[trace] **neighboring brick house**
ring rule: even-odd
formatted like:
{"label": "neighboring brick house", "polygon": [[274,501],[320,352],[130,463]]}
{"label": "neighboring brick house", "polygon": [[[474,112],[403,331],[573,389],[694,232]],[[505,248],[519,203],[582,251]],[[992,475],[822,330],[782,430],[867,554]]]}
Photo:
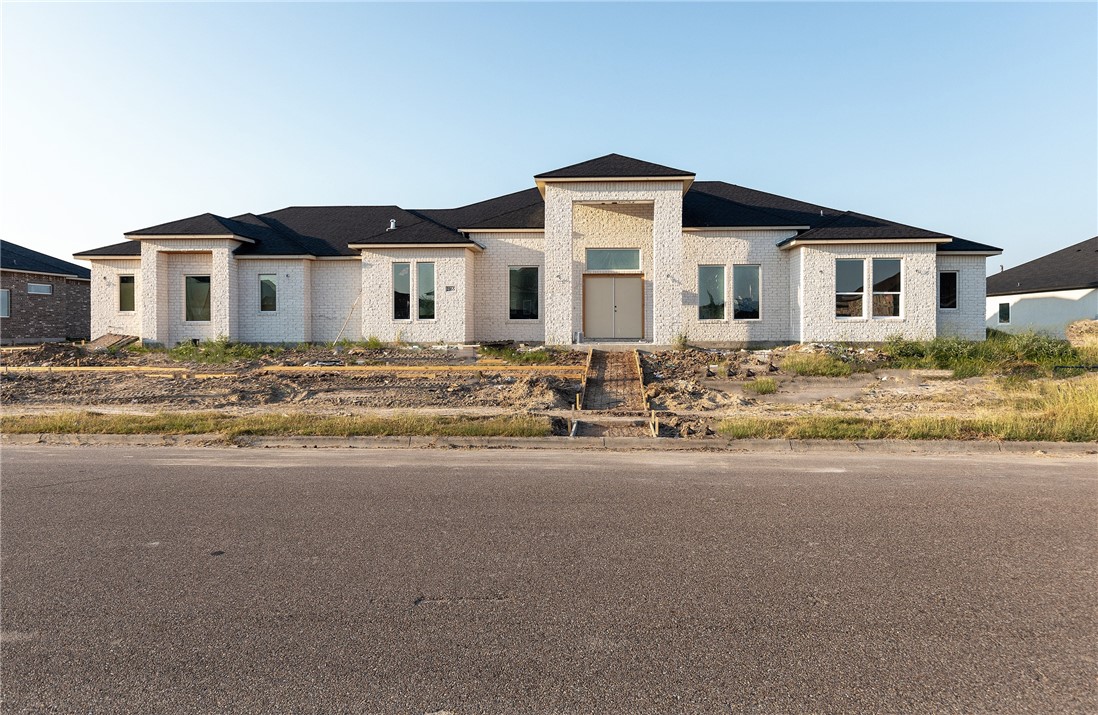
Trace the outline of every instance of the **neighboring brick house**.
{"label": "neighboring brick house", "polygon": [[986,326],[1008,332],[1036,331],[1062,338],[1066,336],[1066,327],[1076,320],[1098,320],[1098,236],[1097,236],[988,277],[986,283]]}
{"label": "neighboring brick house", "polygon": [[0,344],[53,342],[88,338],[90,310],[90,269],[9,242],[0,240]]}
{"label": "neighboring brick house", "polygon": [[339,337],[455,343],[510,340],[566,344],[612,340],[669,344],[682,334],[697,343],[756,344],[820,340],[879,341],[896,334],[919,340],[944,334],[983,339],[985,257],[1002,252],[997,248],[848,211],[841,211],[720,182],[695,181],[695,174],[615,154],[534,176],[535,187],[455,209],[408,210],[395,206],[292,207],[261,215],[247,214],[229,218],[206,214],[128,233],[125,242],[76,254],[93,263],[92,334],[125,333],[164,344],[221,336],[253,342],[331,341]]}

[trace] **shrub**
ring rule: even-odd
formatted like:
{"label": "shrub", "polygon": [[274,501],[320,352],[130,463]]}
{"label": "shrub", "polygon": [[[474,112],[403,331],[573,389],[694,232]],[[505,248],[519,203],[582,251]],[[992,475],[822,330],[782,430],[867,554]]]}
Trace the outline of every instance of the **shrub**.
{"label": "shrub", "polygon": [[371,335],[366,340],[364,343],[364,348],[375,350],[385,348],[385,344],[377,336]]}
{"label": "shrub", "polygon": [[484,356],[502,359],[512,363],[521,364],[544,364],[553,361],[553,353],[548,349],[544,348],[524,351],[520,351],[513,347],[482,346],[479,350],[480,354]]}

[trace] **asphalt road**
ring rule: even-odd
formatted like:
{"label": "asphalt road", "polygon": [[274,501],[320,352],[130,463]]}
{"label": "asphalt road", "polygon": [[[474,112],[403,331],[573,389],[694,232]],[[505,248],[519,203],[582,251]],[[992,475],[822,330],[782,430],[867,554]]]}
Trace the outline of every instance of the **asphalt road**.
{"label": "asphalt road", "polygon": [[107,713],[356,712],[409,713],[792,713],[1033,713],[1098,712],[1098,462],[1093,458],[842,455],[385,450],[96,449],[11,447],[0,454],[0,525],[3,711]]}

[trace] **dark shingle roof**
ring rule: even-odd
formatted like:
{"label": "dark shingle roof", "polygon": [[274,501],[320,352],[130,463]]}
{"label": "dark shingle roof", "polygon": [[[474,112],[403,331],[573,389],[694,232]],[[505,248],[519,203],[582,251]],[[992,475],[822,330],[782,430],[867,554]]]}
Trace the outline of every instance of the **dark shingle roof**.
{"label": "dark shingle roof", "polygon": [[0,240],[0,269],[67,276],[71,276],[83,279],[90,279],[90,270],[86,268],[4,240]]}
{"label": "dark shingle roof", "polygon": [[123,241],[123,242],[81,252],[74,254],[77,257],[103,257],[126,256],[140,257],[141,253],[141,246],[139,241],[131,240]]}
{"label": "dark shingle roof", "polygon": [[1098,288],[1098,236],[1097,236],[991,276],[987,277],[987,296],[1062,290]]}
{"label": "dark shingle roof", "polygon": [[694,173],[648,162],[617,154],[610,154],[600,157],[536,175],[534,179],[599,178],[677,177],[685,176],[694,177]]}
{"label": "dark shingle roof", "polygon": [[[240,255],[357,256],[348,245],[437,243],[472,244],[459,230],[496,229],[539,230],[544,228],[544,199],[536,187],[456,208],[406,210],[396,206],[338,206],[290,207],[261,215],[245,214],[228,219],[208,213],[125,234],[136,238],[160,235],[233,235],[251,240],[235,250]],[[938,245],[938,251],[975,251],[998,252],[997,248],[861,214],[843,211],[719,181],[694,181],[683,198],[683,226],[687,228],[724,227],[800,227],[797,241],[830,240],[858,240],[877,241],[922,238],[952,239]],[[612,154],[540,175],[535,178],[561,178],[694,176],[689,172]],[[136,242],[95,249],[78,255],[137,255],[141,251]],[[397,220],[397,231],[388,231],[390,218]]]}
{"label": "dark shingle roof", "polygon": [[937,252],[967,252],[990,253],[1001,253],[1002,249],[992,246],[964,239],[954,237],[951,242],[937,245]]}

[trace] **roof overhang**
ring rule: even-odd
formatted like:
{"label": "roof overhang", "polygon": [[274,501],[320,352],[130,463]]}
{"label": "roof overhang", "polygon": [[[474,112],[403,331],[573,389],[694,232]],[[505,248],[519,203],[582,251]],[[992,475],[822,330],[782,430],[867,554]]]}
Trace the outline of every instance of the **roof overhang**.
{"label": "roof overhang", "polygon": [[710,227],[685,227],[681,230],[688,231],[772,231],[795,230],[806,230],[810,228],[809,226],[732,226]]}
{"label": "roof overhang", "polygon": [[949,256],[955,255],[962,256],[985,256],[985,257],[1002,254],[1002,249],[991,251],[940,251],[939,253]]}
{"label": "roof overhang", "polygon": [[782,251],[797,247],[806,247],[824,245],[895,244],[941,244],[950,243],[953,239],[948,237],[940,238],[880,238],[813,240],[799,241],[794,237],[776,244]]}
{"label": "roof overhang", "polygon": [[545,229],[541,228],[458,228],[457,231],[463,234],[474,233],[500,233],[504,234],[513,233],[544,233]]}
{"label": "roof overhang", "polygon": [[535,183],[540,193],[544,198],[546,185],[552,183],[611,183],[634,182],[672,182],[681,181],[683,186],[683,195],[687,192],[695,179],[695,175],[671,175],[673,176],[601,177],[569,177],[535,178]]}
{"label": "roof overhang", "polygon": [[24,274],[48,276],[90,281],[90,278],[86,278],[70,273],[60,273],[47,271],[31,270],[8,268],[0,268],[0,271],[7,273],[19,273]]}
{"label": "roof overhang", "polygon": [[141,255],[111,255],[101,254],[93,255],[73,254],[74,260],[91,261],[102,259],[117,260],[128,260],[141,261]]}
{"label": "roof overhang", "polygon": [[143,234],[139,235],[129,234],[123,234],[126,239],[139,241],[147,239],[168,240],[233,240],[250,243],[256,243],[253,239],[233,234],[201,235],[185,235],[173,234],[155,235]]}
{"label": "roof overhang", "polygon": [[482,246],[474,242],[466,243],[375,243],[365,244],[349,243],[347,247],[354,250],[399,249],[415,250],[427,248],[464,249],[476,252],[480,252],[484,250]]}

